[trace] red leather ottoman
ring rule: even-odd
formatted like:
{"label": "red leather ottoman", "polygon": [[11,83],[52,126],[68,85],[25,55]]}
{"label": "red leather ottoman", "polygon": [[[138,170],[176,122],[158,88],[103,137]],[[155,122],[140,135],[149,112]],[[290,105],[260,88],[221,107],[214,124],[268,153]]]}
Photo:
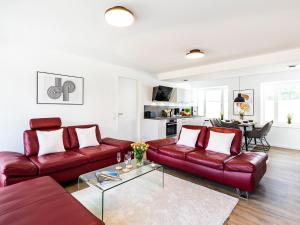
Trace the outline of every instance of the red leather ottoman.
{"label": "red leather ottoman", "polygon": [[86,209],[72,196],[68,193],[51,178],[49,177],[41,177],[6,187],[0,189],[0,224],[11,225],[88,225],[104,225],[104,223],[94,216]]}
{"label": "red leather ottoman", "polygon": [[38,170],[36,166],[22,154],[13,152],[0,152],[0,187],[1,187],[22,181],[28,179],[33,178],[37,176]]}

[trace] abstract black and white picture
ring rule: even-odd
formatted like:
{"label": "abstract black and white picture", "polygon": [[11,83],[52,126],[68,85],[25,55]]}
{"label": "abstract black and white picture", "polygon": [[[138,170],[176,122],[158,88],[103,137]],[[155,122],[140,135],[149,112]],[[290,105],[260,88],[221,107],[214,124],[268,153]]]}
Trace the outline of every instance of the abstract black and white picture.
{"label": "abstract black and white picture", "polygon": [[83,105],[84,97],[84,78],[80,77],[64,75],[44,72],[37,72],[37,104],[62,104],[79,105]]}

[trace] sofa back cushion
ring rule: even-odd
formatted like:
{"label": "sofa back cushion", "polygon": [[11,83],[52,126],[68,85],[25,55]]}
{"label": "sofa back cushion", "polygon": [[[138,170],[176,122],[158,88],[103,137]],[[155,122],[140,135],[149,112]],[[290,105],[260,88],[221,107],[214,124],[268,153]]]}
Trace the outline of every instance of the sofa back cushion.
{"label": "sofa back cushion", "polygon": [[230,151],[231,155],[235,155],[239,154],[241,150],[242,136],[242,131],[238,129],[227,128],[217,127],[208,127],[207,130],[207,132],[205,140],[205,144],[204,148],[206,149],[207,148],[210,136],[210,131],[224,133],[234,133],[235,135],[232,141]]}
{"label": "sofa back cushion", "polygon": [[184,125],[181,127],[188,129],[201,130],[198,137],[196,144],[196,147],[204,148],[205,146],[205,139],[207,131],[207,127],[206,126],[202,126],[188,125]]}
{"label": "sofa back cushion", "polygon": [[87,128],[96,127],[95,133],[96,131],[96,137],[100,145],[101,141],[101,136],[99,128],[99,126],[95,124],[89,124],[91,125],[86,125],[70,126],[68,127],[68,131],[70,139],[70,146],[72,149],[77,148],[79,148],[79,143],[76,131],[76,128]]}
{"label": "sofa back cushion", "polygon": [[[29,156],[33,156],[38,155],[39,151],[39,145],[38,138],[36,132],[36,130],[26,130],[23,135],[24,147],[24,154],[29,157]],[[64,146],[66,150],[70,149],[69,136],[67,128],[63,128],[63,140]],[[49,131],[61,129],[62,128],[50,128],[46,129],[41,129],[44,131]]]}

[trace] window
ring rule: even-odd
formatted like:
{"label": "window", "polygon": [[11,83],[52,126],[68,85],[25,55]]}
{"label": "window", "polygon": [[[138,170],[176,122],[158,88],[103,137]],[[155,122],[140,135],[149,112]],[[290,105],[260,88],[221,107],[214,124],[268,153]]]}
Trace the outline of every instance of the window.
{"label": "window", "polygon": [[273,120],[278,124],[283,124],[283,123],[287,124],[287,118],[288,114],[292,114],[292,123],[296,123],[300,124],[300,81],[288,81],[290,82],[270,83],[264,83],[261,85],[262,99],[262,122]]}
{"label": "window", "polygon": [[204,88],[198,89],[198,115],[207,117],[208,118],[220,118],[220,112],[224,113],[224,118],[228,118],[228,88],[226,87],[216,87],[214,88]]}

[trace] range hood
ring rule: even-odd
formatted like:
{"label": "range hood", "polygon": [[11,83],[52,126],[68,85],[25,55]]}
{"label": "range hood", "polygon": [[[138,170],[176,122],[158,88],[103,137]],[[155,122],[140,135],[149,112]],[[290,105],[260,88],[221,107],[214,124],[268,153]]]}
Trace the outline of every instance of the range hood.
{"label": "range hood", "polygon": [[172,87],[162,86],[156,86],[158,87],[153,87],[152,101],[163,101],[167,102],[170,101],[171,96],[173,91],[173,89]]}

